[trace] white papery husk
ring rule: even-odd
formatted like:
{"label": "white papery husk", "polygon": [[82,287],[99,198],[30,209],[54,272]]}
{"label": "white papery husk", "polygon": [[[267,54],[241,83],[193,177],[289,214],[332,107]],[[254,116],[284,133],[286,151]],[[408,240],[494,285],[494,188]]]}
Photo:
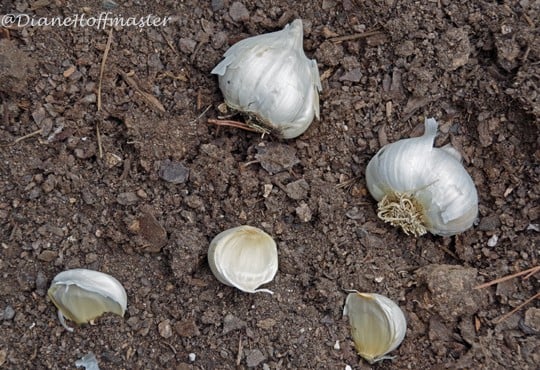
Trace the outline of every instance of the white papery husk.
{"label": "white papery husk", "polygon": [[278,269],[278,257],[276,244],[270,235],[255,227],[244,225],[226,230],[217,235],[211,242],[208,253],[208,259],[211,270],[217,279],[224,284],[235,287],[242,291],[250,293],[264,292],[274,294],[269,289],[256,289],[262,285],[272,281]]}
{"label": "white papery husk", "polygon": [[72,331],[64,322],[64,316],[70,320],[79,324],[88,323],[106,312],[110,312],[123,316],[127,306],[127,295],[125,290],[119,281],[108,274],[97,271],[85,269],[72,269],[60,273],[54,278],[48,291],[49,297],[58,309],[58,315],[60,320],[65,328]]}
{"label": "white papery husk", "polygon": [[351,328],[351,332],[357,353],[371,364],[384,359],[392,359],[393,357],[386,355],[397,348],[404,339],[406,332],[406,319],[403,312],[395,302],[388,298],[382,295],[374,293],[363,293],[356,292],[348,294],[345,304],[343,314],[348,316]]}
{"label": "white papery husk", "polygon": [[[460,154],[450,145],[440,148],[433,147],[438,125],[434,118],[425,119],[425,133],[421,137],[405,139],[384,146],[370,161],[366,170],[366,183],[371,194],[379,203],[379,217],[396,226],[401,226],[406,233],[411,233],[417,236],[422,235],[427,230],[433,234],[447,236],[457,234],[466,230],[472,226],[477,217],[478,209],[478,198],[476,189],[472,179],[461,163]],[[412,215],[422,226],[413,226],[405,220],[393,220],[389,216],[384,217],[382,207],[390,203],[395,204],[402,203],[410,201],[407,205],[416,209],[416,215]]]}
{"label": "white papery husk", "polygon": [[235,44],[226,51],[224,58],[210,73],[218,75],[219,85],[227,105],[236,110],[254,115],[261,124],[266,126],[283,138],[293,138],[299,136],[309,127],[314,117],[319,118],[319,97],[318,92],[322,89],[316,61],[308,59],[303,50],[303,28],[301,19],[297,19],[280,31],[247,38]]}

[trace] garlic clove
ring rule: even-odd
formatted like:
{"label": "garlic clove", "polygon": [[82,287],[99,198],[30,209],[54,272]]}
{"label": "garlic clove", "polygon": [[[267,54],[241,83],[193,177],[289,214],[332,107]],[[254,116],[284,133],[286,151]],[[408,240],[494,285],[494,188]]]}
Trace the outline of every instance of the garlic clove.
{"label": "garlic clove", "polygon": [[224,284],[235,287],[242,291],[250,293],[263,292],[274,293],[267,289],[256,289],[262,285],[272,281],[278,269],[277,245],[270,235],[255,227],[245,225],[226,230],[217,235],[211,242],[208,253],[208,259],[211,270],[217,279]]}
{"label": "garlic clove", "polygon": [[263,124],[284,138],[294,138],[303,133],[309,126],[315,117],[319,119],[319,92],[322,88],[316,61],[306,58],[303,49],[303,28],[301,19],[297,19],[280,31],[256,36],[242,40],[227,50],[222,61],[210,73],[218,75],[219,85],[227,105],[236,110],[250,114]]}
{"label": "garlic clove", "polygon": [[370,160],[366,170],[366,183],[371,194],[378,202],[378,216],[385,221],[402,228],[406,234],[423,235],[428,231],[436,235],[454,235],[464,231],[471,227],[476,219],[478,211],[478,198],[476,188],[470,176],[461,163],[459,152],[448,145],[441,148],[433,148],[438,124],[434,119],[426,119],[424,136],[415,138],[403,139],[385,146]]}
{"label": "garlic clove", "polygon": [[70,331],[74,331],[64,322],[64,317],[78,324],[88,323],[106,312],[110,312],[123,316],[127,306],[127,295],[123,287],[118,280],[107,274],[97,271],[85,269],[72,269],[60,273],[54,278],[48,291],[48,295],[58,309],[58,316],[63,326]]}
{"label": "garlic clove", "polygon": [[403,312],[395,302],[388,298],[382,295],[374,293],[363,293],[355,292],[348,295],[346,301],[343,314],[349,317],[351,328],[352,337],[358,354],[372,364],[385,359],[392,359],[393,357],[386,355],[398,347],[404,339],[406,332],[406,320]]}

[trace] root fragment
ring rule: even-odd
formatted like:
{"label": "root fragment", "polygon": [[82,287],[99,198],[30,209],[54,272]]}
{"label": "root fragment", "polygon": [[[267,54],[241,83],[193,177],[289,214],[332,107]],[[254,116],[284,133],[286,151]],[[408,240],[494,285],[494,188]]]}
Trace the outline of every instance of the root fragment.
{"label": "root fragment", "polygon": [[394,226],[399,227],[408,235],[412,234],[417,237],[423,235],[428,232],[425,226],[425,220],[422,207],[411,194],[403,193],[392,193],[384,196],[382,200],[378,204],[378,217],[384,221]]}

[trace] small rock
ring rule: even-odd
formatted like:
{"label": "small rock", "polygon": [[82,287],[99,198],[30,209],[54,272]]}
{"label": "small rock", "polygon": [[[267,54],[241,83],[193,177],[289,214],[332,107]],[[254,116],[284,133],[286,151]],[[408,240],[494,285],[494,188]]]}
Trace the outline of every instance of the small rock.
{"label": "small rock", "polygon": [[92,93],[87,95],[80,100],[81,103],[86,104],[91,104],[96,103],[97,99],[97,98],[96,94]]}
{"label": "small rock", "polygon": [[88,265],[93,263],[97,261],[98,259],[98,255],[95,253],[87,253],[85,257],[85,263]]}
{"label": "small rock", "polygon": [[175,323],[174,329],[177,334],[182,337],[192,337],[200,335],[200,332],[194,320],[187,320],[185,321],[181,321],[176,324]]}
{"label": "small rock", "polygon": [[471,46],[466,28],[451,28],[442,36],[440,44],[438,46],[439,51],[438,55],[439,61],[439,65],[444,69],[448,71],[453,71],[464,65],[468,62],[471,50]]}
{"label": "small rock", "polygon": [[364,215],[362,211],[360,211],[358,207],[354,207],[345,213],[346,217],[352,220],[358,220],[364,218]]}
{"label": "small rock", "polygon": [[298,180],[290,183],[286,185],[286,192],[289,197],[296,200],[300,200],[306,198],[307,195],[310,188],[309,185],[306,180],[302,179]]}
{"label": "small rock", "polygon": [[194,353],[189,353],[188,358],[190,362],[194,362],[196,359],[196,354]]}
{"label": "small rock", "polygon": [[270,329],[277,323],[275,319],[269,318],[267,319],[261,320],[256,323],[257,327],[267,330]]}
{"label": "small rock", "polygon": [[528,331],[537,335],[540,334],[540,308],[536,308],[532,307],[532,308],[527,309],[524,316],[523,323],[529,330]]}
{"label": "small rock", "polygon": [[126,192],[118,194],[117,199],[116,199],[119,204],[124,205],[132,205],[137,203],[139,199],[135,192]]}
{"label": "small rock", "polygon": [[300,162],[296,154],[296,150],[288,145],[276,143],[263,143],[256,146],[257,153],[255,157],[260,163],[263,168],[272,175],[284,171],[291,169],[292,167]]}
{"label": "small rock", "polygon": [[229,10],[229,14],[234,22],[244,21],[248,21],[250,16],[248,11],[244,4],[238,1],[232,4]]}
{"label": "small rock", "polygon": [[223,320],[223,334],[228,334],[229,332],[238,330],[242,328],[246,327],[246,322],[243,321],[231,314],[227,314]]}
{"label": "small rock", "polygon": [[500,219],[498,215],[492,215],[481,218],[478,228],[479,230],[484,231],[492,231],[500,227],[501,223]]}
{"label": "small rock", "polygon": [[56,259],[57,255],[57,252],[52,250],[44,250],[37,256],[38,260],[46,262],[51,262]]}
{"label": "small rock", "polygon": [[75,361],[75,365],[78,369],[78,367],[82,367],[86,370],[99,370],[99,367],[97,359],[95,355],[91,352],[79,359],[80,360]]}
{"label": "small rock", "polygon": [[9,305],[5,307],[3,314],[3,320],[7,321],[11,321],[15,316],[15,310]]}
{"label": "small rock", "polygon": [[166,338],[170,338],[173,334],[172,329],[170,324],[170,320],[164,320],[158,324],[158,330],[161,337]]}
{"label": "small rock", "polygon": [[355,68],[351,70],[342,75],[339,80],[341,81],[358,82],[359,82],[362,76],[362,73],[360,68]]}
{"label": "small rock", "polygon": [[178,42],[179,49],[183,52],[187,54],[192,54],[197,46],[197,42],[195,40],[187,38],[180,38]]}
{"label": "small rock", "polygon": [[258,349],[254,349],[254,350],[245,351],[247,352],[246,361],[247,366],[251,368],[257,366],[262,362],[266,360],[266,356],[259,350]]}
{"label": "small rock", "polygon": [[303,222],[307,222],[311,221],[312,217],[312,212],[308,205],[306,203],[302,202],[295,210],[296,213],[299,219]]}
{"label": "small rock", "polygon": [[107,152],[106,154],[105,152],[105,164],[109,169],[113,168],[118,165],[122,163],[122,157],[114,153]]}
{"label": "small rock", "polygon": [[168,182],[175,184],[180,184],[184,183],[188,180],[189,176],[189,169],[182,164],[178,162],[173,162],[169,160],[164,160],[161,164],[158,174],[160,178]]}
{"label": "small rock", "polygon": [[0,350],[0,368],[4,364],[7,358],[7,349],[4,348]]}
{"label": "small rock", "polygon": [[498,236],[496,234],[494,235],[493,235],[488,239],[487,244],[488,247],[493,247],[497,245],[498,240]]}
{"label": "small rock", "polygon": [[46,193],[53,191],[57,183],[56,177],[52,174],[49,174],[46,179],[41,186],[42,190]]}
{"label": "small rock", "polygon": [[444,323],[453,323],[457,319],[472,315],[475,313],[488,302],[487,293],[483,290],[475,290],[474,288],[478,274],[476,269],[461,266],[432,264],[418,269],[416,273],[419,282],[426,285],[431,295],[426,298],[426,303],[433,307],[432,310],[437,313],[442,317]]}
{"label": "small rock", "polygon": [[35,284],[36,286],[36,291],[38,295],[43,296],[44,296],[47,290],[47,278],[45,274],[41,271],[38,271],[36,278]]}
{"label": "small rock", "polygon": [[167,232],[154,216],[153,211],[148,207],[144,207],[141,212],[141,216],[128,227],[130,231],[138,235],[143,239],[141,244],[143,244],[142,248],[145,252],[158,253],[168,242]]}
{"label": "small rock", "polygon": [[213,0],[211,1],[212,9],[214,12],[219,10],[223,9],[224,5],[224,0]]}

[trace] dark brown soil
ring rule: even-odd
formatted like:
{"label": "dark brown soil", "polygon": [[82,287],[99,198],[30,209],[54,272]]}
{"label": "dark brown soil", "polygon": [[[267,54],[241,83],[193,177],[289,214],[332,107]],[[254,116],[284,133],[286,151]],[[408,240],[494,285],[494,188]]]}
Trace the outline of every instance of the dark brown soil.
{"label": "dark brown soil", "polygon": [[[111,10],[111,15],[173,17],[166,27],[114,27],[102,79],[101,108],[98,112],[100,70],[110,29],[50,26],[0,27],[0,367],[8,369],[74,369],[76,360],[93,351],[101,369],[225,369],[254,367],[264,369],[355,369],[371,367],[356,354],[342,311],[347,289],[381,293],[397,301],[408,318],[407,336],[392,360],[371,366],[378,369],[537,369],[540,362],[540,300],[536,300],[498,324],[500,317],[539,292],[539,276],[520,277],[476,291],[475,285],[539,265],[540,124],[540,3],[536,1],[358,1],[214,0],[210,2],[161,0],[149,3],[127,0]],[[296,18],[303,18],[306,55],[317,60],[322,78],[321,118],[297,139],[287,141],[207,124],[207,118],[217,118],[222,97],[211,71],[231,44],[248,36],[277,30]],[[479,223],[457,237],[409,237],[376,218],[376,203],[367,192],[364,175],[368,161],[384,143],[421,134],[424,117],[436,117],[442,126],[436,145],[451,143],[460,151],[479,191]],[[205,261],[209,241],[219,232],[244,223],[263,228],[278,241],[280,271],[268,287],[276,294],[246,294],[217,282]],[[110,273],[123,283],[128,293],[128,309],[124,318],[109,314],[70,333],[62,328],[46,292],[52,278],[61,271],[79,266]],[[34,17],[97,16],[113,3],[98,1],[2,1],[1,14],[22,13]]]}

